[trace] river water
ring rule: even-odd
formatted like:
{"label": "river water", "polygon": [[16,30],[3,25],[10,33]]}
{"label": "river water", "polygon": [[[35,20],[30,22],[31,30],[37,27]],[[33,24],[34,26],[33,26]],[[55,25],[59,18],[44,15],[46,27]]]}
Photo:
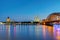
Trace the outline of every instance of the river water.
{"label": "river water", "polygon": [[8,25],[0,24],[0,40],[60,40],[60,25],[47,26],[45,25]]}

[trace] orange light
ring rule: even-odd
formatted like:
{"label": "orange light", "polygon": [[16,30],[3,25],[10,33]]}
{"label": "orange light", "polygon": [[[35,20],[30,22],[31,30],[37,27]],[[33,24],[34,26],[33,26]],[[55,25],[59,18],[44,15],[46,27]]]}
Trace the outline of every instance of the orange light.
{"label": "orange light", "polygon": [[45,21],[43,24],[45,25]]}

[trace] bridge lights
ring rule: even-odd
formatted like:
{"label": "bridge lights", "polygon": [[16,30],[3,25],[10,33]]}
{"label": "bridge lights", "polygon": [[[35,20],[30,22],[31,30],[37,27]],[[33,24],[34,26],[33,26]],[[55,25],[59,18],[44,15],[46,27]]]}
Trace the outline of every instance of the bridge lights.
{"label": "bridge lights", "polygon": [[0,24],[3,24],[1,21]]}
{"label": "bridge lights", "polygon": [[43,24],[45,25],[45,21]]}

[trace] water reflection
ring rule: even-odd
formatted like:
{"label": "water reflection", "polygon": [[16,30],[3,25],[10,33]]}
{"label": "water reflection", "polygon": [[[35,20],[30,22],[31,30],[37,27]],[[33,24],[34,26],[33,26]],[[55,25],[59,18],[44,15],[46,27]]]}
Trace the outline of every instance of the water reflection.
{"label": "water reflection", "polygon": [[54,39],[59,40],[60,40],[60,25],[54,25]]}
{"label": "water reflection", "polygon": [[54,40],[53,35],[53,26],[48,26],[47,30],[48,28],[48,33],[50,37],[51,40]]}
{"label": "water reflection", "polygon": [[[60,25],[47,26],[45,25],[0,25],[0,40],[56,40],[60,40]],[[3,39],[3,38],[4,38],[5,39]]]}
{"label": "water reflection", "polygon": [[42,27],[40,25],[36,25],[35,27],[35,31],[36,39],[38,40],[42,40],[43,39],[42,36]]}
{"label": "water reflection", "polygon": [[5,25],[0,25],[0,40],[2,40],[6,39],[5,35],[6,37],[6,31],[5,33],[6,30],[4,26]]}
{"label": "water reflection", "polygon": [[9,40],[15,39],[16,35],[16,27],[13,26],[15,25],[6,25],[3,27],[6,27],[6,39]]}
{"label": "water reflection", "polygon": [[16,40],[16,27],[14,25],[14,40]]}
{"label": "water reflection", "polygon": [[44,39],[46,40],[46,32],[47,26],[43,25],[42,27],[43,35]]}
{"label": "water reflection", "polygon": [[10,39],[10,25],[6,25],[6,35],[8,40]]}
{"label": "water reflection", "polygon": [[42,29],[43,33],[44,40],[53,40],[53,26],[48,26],[44,25],[42,26],[43,30]]}

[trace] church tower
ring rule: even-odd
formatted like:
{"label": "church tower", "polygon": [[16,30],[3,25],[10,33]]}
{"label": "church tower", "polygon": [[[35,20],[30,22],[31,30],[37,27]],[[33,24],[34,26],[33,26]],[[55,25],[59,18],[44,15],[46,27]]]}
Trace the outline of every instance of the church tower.
{"label": "church tower", "polygon": [[40,22],[40,20],[38,16],[35,16],[34,19],[35,22]]}
{"label": "church tower", "polygon": [[8,16],[7,21],[8,22],[10,22],[10,18]]}

